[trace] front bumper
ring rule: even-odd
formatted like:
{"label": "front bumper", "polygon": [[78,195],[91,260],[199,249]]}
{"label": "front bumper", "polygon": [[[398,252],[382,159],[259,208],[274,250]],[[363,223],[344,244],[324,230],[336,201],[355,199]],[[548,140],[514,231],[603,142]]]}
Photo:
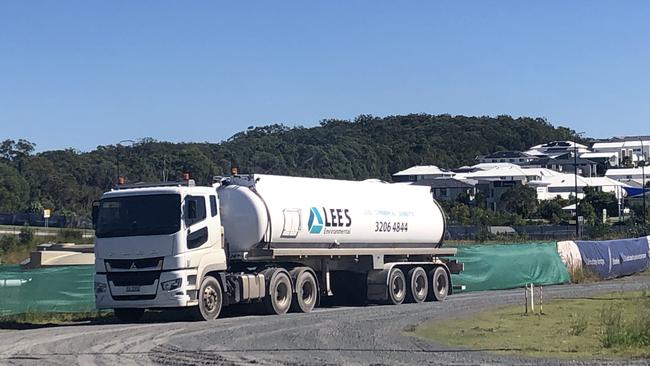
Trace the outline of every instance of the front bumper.
{"label": "front bumper", "polygon": [[[137,292],[132,286],[117,286],[112,281],[108,281],[108,274],[95,274],[95,284],[103,284],[104,292],[95,291],[95,301],[97,309],[132,308],[156,308],[183,307],[194,306],[198,304],[196,293],[196,270],[188,269],[190,270],[178,270],[161,272],[159,278],[152,285],[138,286]],[[172,290],[166,291],[161,288],[161,283],[177,278],[181,278],[182,282],[180,287]]]}

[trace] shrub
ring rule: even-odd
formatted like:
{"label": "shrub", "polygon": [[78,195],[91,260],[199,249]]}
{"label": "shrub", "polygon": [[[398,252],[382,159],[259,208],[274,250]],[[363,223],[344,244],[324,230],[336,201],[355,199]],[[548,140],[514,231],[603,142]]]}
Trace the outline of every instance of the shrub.
{"label": "shrub", "polygon": [[21,244],[26,244],[31,242],[34,238],[34,232],[31,230],[27,228],[22,228],[18,236]]}
{"label": "shrub", "polygon": [[588,326],[588,319],[587,315],[583,314],[577,315],[579,314],[573,314],[574,320],[571,322],[570,327],[569,334],[571,335],[578,336],[582,335],[587,328]]}
{"label": "shrub", "polygon": [[0,253],[6,253],[17,247],[18,243],[18,239],[15,236],[11,235],[6,235],[1,237],[0,238]]}

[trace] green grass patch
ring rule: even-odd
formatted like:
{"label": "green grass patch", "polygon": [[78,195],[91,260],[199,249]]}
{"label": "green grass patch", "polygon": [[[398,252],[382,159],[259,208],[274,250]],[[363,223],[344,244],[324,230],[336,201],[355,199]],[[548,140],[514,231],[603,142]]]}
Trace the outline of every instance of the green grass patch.
{"label": "green grass patch", "polygon": [[513,354],[537,357],[601,359],[620,358],[650,358],[650,291],[615,293],[595,297],[566,300],[555,300],[543,306],[544,314],[524,314],[523,295],[521,305],[501,308],[465,318],[441,321],[436,320],[405,331],[409,334],[443,344],[463,346],[468,348],[501,354]]}

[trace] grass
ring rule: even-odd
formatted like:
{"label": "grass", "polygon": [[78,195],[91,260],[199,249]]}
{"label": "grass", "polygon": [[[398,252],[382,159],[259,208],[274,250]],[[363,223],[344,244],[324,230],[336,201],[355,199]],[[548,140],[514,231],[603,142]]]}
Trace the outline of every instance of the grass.
{"label": "grass", "polygon": [[525,315],[523,305],[500,308],[467,318],[431,322],[419,326],[409,334],[444,344],[455,345],[502,354],[513,354],[536,357],[601,359],[622,358],[650,358],[650,291],[614,293],[597,297],[567,300],[557,300],[544,305],[544,315]]}

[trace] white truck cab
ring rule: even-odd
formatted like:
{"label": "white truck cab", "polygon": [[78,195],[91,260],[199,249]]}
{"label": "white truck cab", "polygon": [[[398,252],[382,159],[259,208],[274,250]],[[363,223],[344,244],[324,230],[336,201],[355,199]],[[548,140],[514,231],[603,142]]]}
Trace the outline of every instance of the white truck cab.
{"label": "white truck cab", "polygon": [[218,196],[214,187],[198,187],[189,182],[142,186],[134,185],[120,187],[104,194],[98,204],[96,219],[96,272],[95,283],[96,305],[99,309],[116,309],[117,315],[126,319],[136,318],[144,308],[183,307],[198,305],[197,280],[210,271],[223,271],[227,268],[224,247],[223,231],[220,221]]}

